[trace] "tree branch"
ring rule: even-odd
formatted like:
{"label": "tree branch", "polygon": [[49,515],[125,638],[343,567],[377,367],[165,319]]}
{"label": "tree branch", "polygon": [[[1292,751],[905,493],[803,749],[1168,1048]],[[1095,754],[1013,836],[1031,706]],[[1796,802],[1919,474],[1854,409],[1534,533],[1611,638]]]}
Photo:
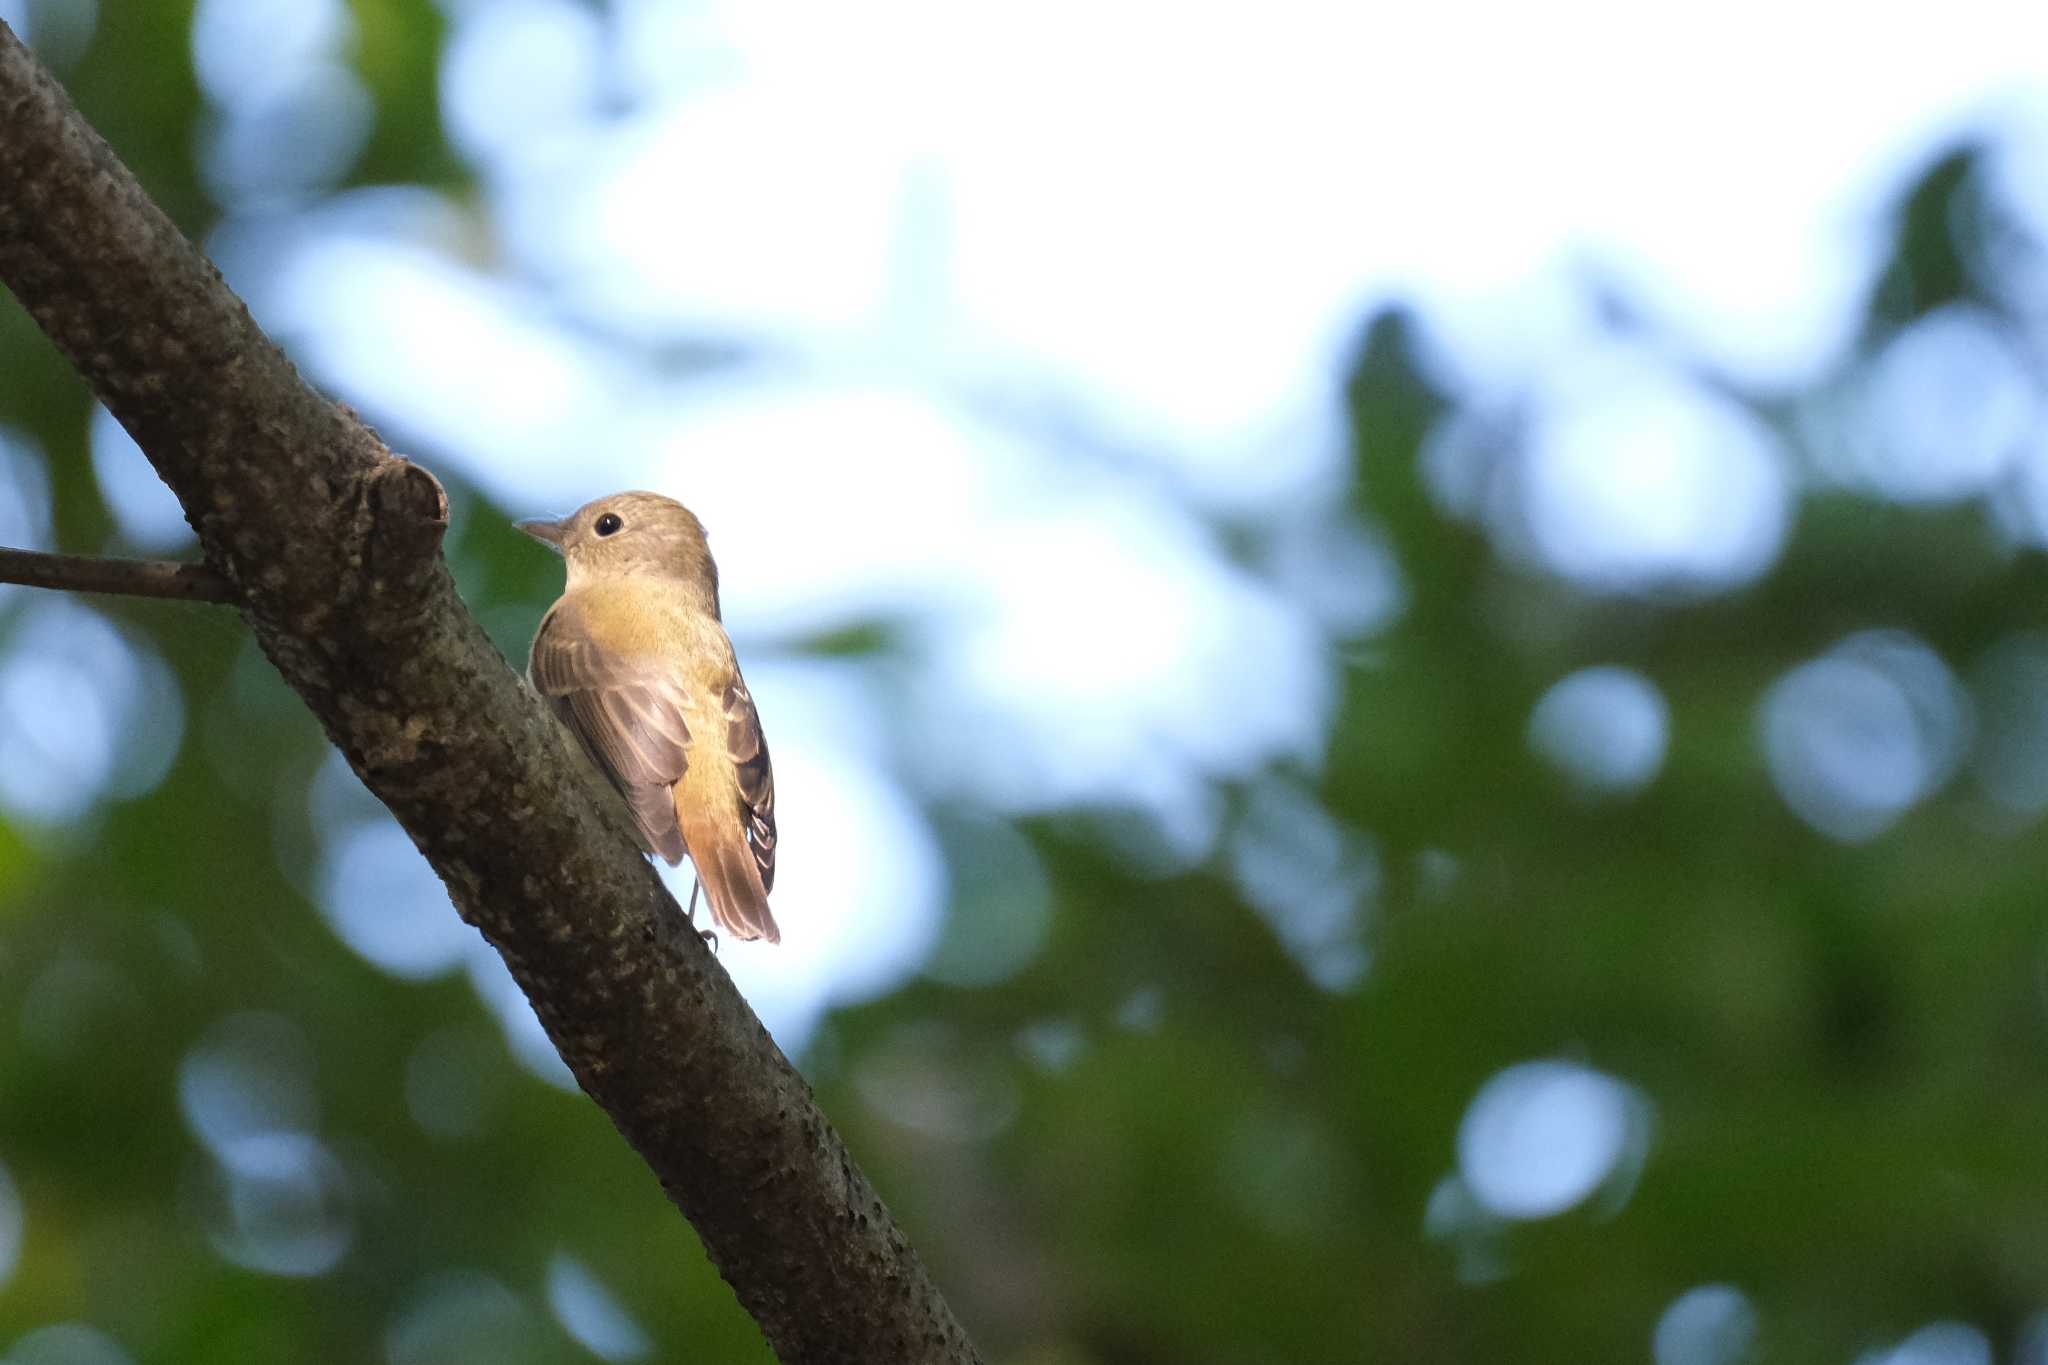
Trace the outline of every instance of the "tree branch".
{"label": "tree branch", "polygon": [[396,815],[447,885],[457,910],[498,948],[578,1080],[645,1159],[784,1362],[974,1361],[974,1351],[903,1236],[810,1095],[638,852],[619,809],[460,603],[439,549],[448,511],[439,483],[305,384],[200,254],[176,231],[15,36],[0,23],[0,277],[133,437],[183,504],[211,570],[226,584],[261,646],[368,786]]}
{"label": "tree branch", "polygon": [[0,547],[0,583],[53,589],[224,604],[234,604],[238,598],[232,583],[207,565],[63,555]]}

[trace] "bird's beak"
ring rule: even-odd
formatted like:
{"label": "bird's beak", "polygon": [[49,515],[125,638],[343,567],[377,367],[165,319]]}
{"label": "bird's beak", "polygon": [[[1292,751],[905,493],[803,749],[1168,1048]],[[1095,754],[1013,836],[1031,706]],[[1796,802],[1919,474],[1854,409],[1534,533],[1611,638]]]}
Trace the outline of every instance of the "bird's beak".
{"label": "bird's beak", "polygon": [[513,523],[517,529],[553,548],[558,553],[562,553],[567,529],[560,520],[528,519]]}

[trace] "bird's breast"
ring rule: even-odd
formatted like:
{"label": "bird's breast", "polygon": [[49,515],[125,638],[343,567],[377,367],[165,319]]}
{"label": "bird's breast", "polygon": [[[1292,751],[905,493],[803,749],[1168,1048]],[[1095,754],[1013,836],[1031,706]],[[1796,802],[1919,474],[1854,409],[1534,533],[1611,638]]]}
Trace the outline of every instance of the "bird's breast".
{"label": "bird's breast", "polygon": [[593,646],[620,658],[659,657],[673,664],[725,658],[731,649],[718,622],[704,613],[681,584],[622,575],[579,585],[570,596]]}

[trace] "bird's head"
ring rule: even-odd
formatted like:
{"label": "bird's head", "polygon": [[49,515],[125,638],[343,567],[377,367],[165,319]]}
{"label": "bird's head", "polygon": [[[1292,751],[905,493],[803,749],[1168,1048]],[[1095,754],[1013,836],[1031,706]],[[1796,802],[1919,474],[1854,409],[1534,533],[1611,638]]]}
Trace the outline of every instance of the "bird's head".
{"label": "bird's head", "polygon": [[580,579],[616,575],[675,578],[708,585],[715,599],[716,575],[703,525],[690,510],[672,498],[646,491],[626,491],[595,499],[562,518],[521,520],[515,526],[558,551],[567,562],[571,587]]}

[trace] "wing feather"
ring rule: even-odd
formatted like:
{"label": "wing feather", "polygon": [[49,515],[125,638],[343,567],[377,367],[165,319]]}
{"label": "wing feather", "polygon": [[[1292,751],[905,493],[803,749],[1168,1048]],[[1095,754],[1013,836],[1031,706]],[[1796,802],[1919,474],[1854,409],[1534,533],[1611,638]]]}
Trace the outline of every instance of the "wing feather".
{"label": "wing feather", "polygon": [[773,890],[777,838],[774,785],[770,757],[753,699],[736,669],[724,693],[723,707],[727,723],[727,746],[736,770],[748,845],[760,874],[764,892]]}
{"label": "wing feather", "polygon": [[534,639],[528,676],[627,800],[648,846],[673,865],[684,856],[684,841],[677,822],[670,790],[687,770],[691,735],[672,684],[638,662],[595,647],[572,599],[564,599],[549,611]]}

